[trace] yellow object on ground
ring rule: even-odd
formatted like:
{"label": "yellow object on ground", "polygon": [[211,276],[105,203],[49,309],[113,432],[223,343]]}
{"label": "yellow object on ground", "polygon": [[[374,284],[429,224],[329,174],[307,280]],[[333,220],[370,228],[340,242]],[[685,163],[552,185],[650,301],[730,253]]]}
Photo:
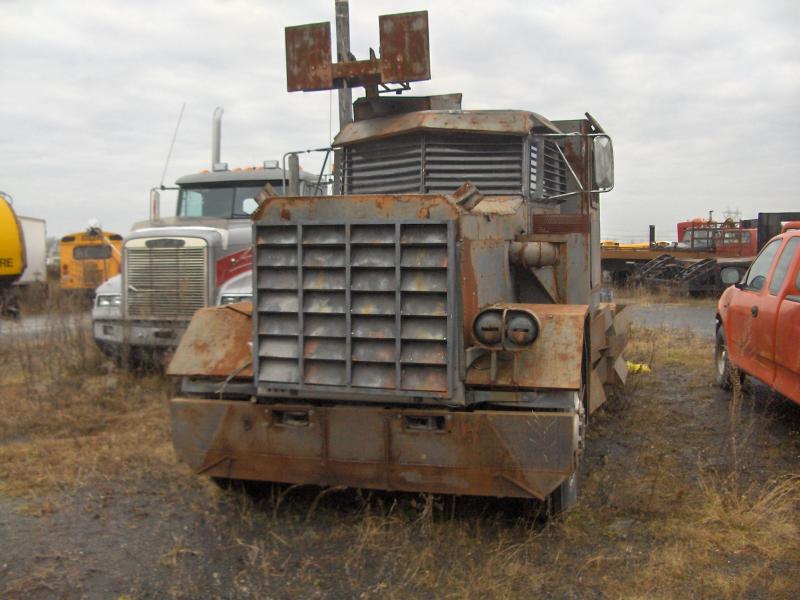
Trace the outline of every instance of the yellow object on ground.
{"label": "yellow object on ground", "polygon": [[21,226],[10,204],[0,194],[0,279],[10,282],[20,276],[25,268],[25,249]]}
{"label": "yellow object on ground", "polygon": [[635,363],[630,361],[626,361],[627,367],[629,373],[651,373],[651,369],[648,364],[640,363]]}

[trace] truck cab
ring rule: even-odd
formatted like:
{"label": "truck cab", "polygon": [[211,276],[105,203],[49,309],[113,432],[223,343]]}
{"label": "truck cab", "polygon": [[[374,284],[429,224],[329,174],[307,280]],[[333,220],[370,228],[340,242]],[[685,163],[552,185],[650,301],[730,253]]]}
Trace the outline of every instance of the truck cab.
{"label": "truck cab", "polygon": [[676,249],[688,251],[707,251],[719,257],[751,257],[757,253],[757,229],[745,229],[731,226],[705,223],[701,225],[695,225],[679,228],[681,237],[676,245]]}
{"label": "truck cab", "polygon": [[[197,309],[215,304],[223,299],[227,284],[245,272],[249,274],[252,264],[250,215],[258,206],[257,197],[268,183],[277,194],[283,193],[284,172],[274,160],[264,166],[239,169],[220,168],[178,178],[176,213],[172,216],[160,217],[155,209],[149,220],[136,223],[122,244],[122,272],[97,288],[92,314],[94,339],[101,350],[116,360],[159,361],[178,344],[189,320]],[[318,177],[301,171],[299,185],[305,192],[315,189]],[[237,299],[250,296],[239,288]],[[158,202],[158,189],[151,202]]]}

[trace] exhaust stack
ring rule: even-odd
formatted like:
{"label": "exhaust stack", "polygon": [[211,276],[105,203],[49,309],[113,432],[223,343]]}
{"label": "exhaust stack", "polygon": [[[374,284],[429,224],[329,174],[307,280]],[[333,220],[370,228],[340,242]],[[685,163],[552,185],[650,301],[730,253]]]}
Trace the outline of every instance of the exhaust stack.
{"label": "exhaust stack", "polygon": [[224,111],[223,107],[216,107],[213,115],[212,126],[212,171],[225,171],[228,167],[227,163],[222,163],[220,158],[221,152],[221,124],[222,116]]}

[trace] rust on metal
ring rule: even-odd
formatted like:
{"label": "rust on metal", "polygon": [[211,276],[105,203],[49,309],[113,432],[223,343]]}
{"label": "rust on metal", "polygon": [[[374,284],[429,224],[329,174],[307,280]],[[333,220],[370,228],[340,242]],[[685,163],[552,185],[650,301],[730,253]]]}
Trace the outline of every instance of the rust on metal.
{"label": "rust on metal", "polygon": [[430,79],[430,67],[427,11],[411,13],[384,15],[379,18],[380,36],[380,58],[372,56],[364,60],[352,60],[348,57],[341,57],[337,63],[332,62],[330,24],[326,22],[285,28],[287,91],[310,91],[359,86],[368,87],[368,95],[374,95],[378,84],[404,83]]}
{"label": "rust on metal", "polygon": [[331,39],[330,24],[326,22],[285,28],[287,91],[307,91],[331,89],[333,80],[331,65]]}
{"label": "rust on metal", "polygon": [[440,110],[461,110],[462,94],[445,94],[432,96],[412,97],[396,96],[392,97],[382,96],[379,102],[375,102],[372,98],[360,98],[355,101],[353,106],[354,112],[354,117],[356,121],[386,116],[393,114],[419,111]]}
{"label": "rust on metal", "polygon": [[456,219],[461,211],[453,202],[449,196],[429,194],[370,194],[366,195],[295,197],[270,197],[255,211],[252,217],[256,221],[276,218],[285,222],[301,221],[305,218],[312,218],[318,221],[341,219],[341,207],[343,202],[347,202],[349,218],[354,220],[400,218],[417,218],[421,210],[425,211],[429,218],[442,219]]}
{"label": "rust on metal", "polygon": [[511,352],[498,351],[496,378],[491,378],[491,357],[488,353],[476,360],[467,370],[466,384],[476,386],[515,387],[525,389],[546,388],[580,390],[582,383],[582,362],[585,321],[588,310],[588,305],[522,304],[506,304],[507,308],[523,308],[531,311],[538,317],[540,328],[539,336],[533,344],[523,350]]}
{"label": "rust on metal", "polygon": [[534,131],[559,133],[558,128],[545,118],[533,112],[508,110],[489,111],[481,110],[449,111],[432,110],[390,116],[354,122],[345,126],[334,139],[334,145],[342,145],[379,139],[400,134],[421,131],[447,131],[451,133],[487,133],[525,136]]}
{"label": "rust on metal", "polygon": [[512,262],[528,269],[555,265],[558,261],[558,246],[549,242],[539,241],[535,242],[513,242],[510,244],[509,253]]}
{"label": "rust on metal", "polygon": [[262,404],[181,397],[171,401],[174,444],[180,457],[195,470],[209,475],[280,482],[344,486],[437,493],[546,498],[575,467],[575,415],[532,411],[521,418],[514,412],[389,409],[374,407]]}
{"label": "rust on metal", "polygon": [[405,14],[383,15],[379,17],[380,43],[380,74],[383,82],[406,82],[426,80],[431,78],[430,65],[428,18],[427,10]]}
{"label": "rust on metal", "polygon": [[224,306],[201,309],[197,311],[174,354],[168,367],[167,374],[176,376],[189,377],[197,376],[223,378],[231,376],[241,379],[253,378],[251,349],[253,328],[252,321],[252,304],[246,301]]}
{"label": "rust on metal", "polygon": [[532,217],[534,234],[588,234],[590,230],[589,215],[579,214],[537,214]]}
{"label": "rust on metal", "polygon": [[377,59],[369,59],[371,60],[353,61],[334,63],[332,66],[332,72],[334,79],[343,79],[364,82],[370,82],[379,83],[378,77],[379,63]]}

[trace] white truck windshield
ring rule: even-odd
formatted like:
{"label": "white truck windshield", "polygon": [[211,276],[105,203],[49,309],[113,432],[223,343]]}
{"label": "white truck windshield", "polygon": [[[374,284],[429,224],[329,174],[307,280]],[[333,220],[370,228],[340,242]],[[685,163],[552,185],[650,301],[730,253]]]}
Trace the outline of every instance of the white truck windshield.
{"label": "white truck windshield", "polygon": [[[178,199],[177,215],[181,217],[208,217],[228,219],[235,218],[247,218],[257,207],[256,197],[263,187],[263,183],[238,186],[181,187]],[[270,182],[275,188],[280,189],[281,182]]]}

